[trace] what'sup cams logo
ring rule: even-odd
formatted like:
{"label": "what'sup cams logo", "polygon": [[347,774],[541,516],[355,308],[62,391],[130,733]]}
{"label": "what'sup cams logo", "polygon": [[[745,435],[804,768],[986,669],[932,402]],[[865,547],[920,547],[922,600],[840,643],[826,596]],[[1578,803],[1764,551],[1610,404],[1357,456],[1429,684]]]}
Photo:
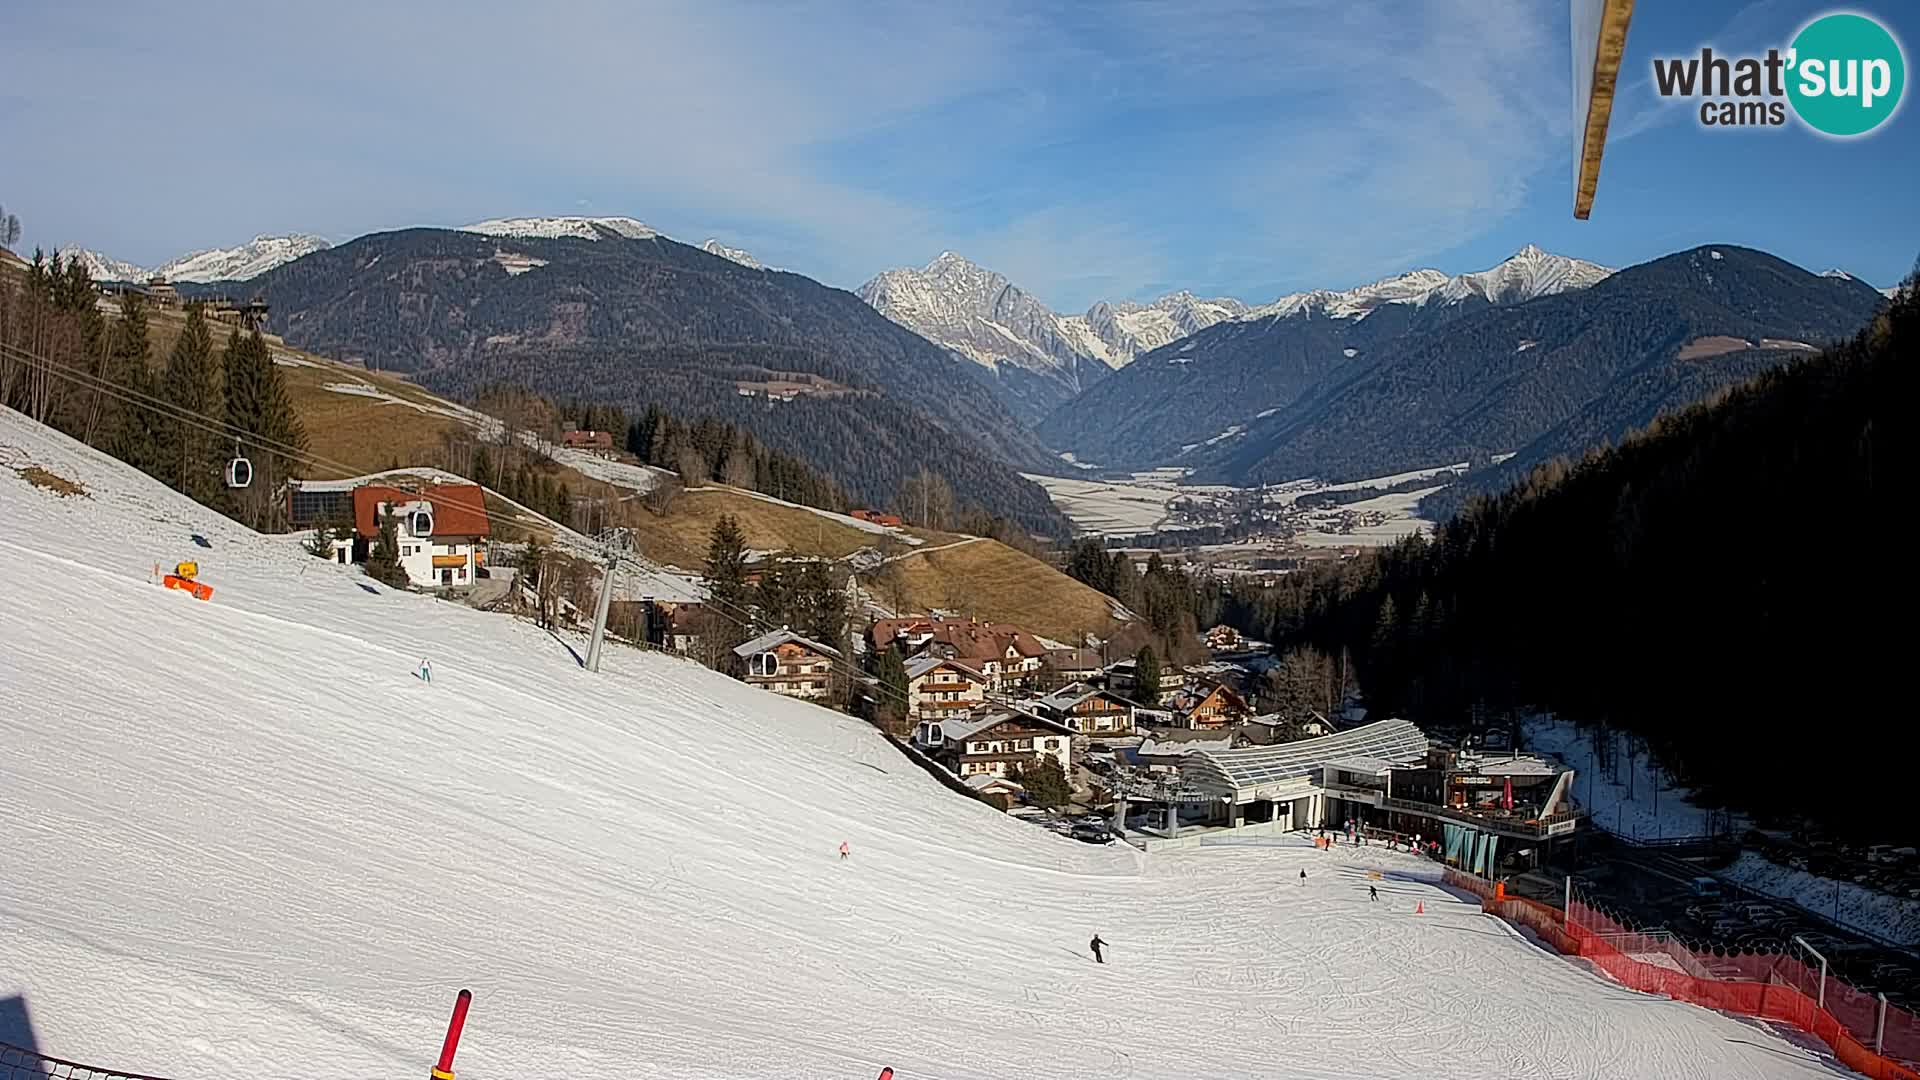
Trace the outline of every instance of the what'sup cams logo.
{"label": "what'sup cams logo", "polygon": [[1699,98],[1699,121],[1706,127],[1779,127],[1787,123],[1789,112],[1814,131],[1840,139],[1864,135],[1882,126],[1897,110],[1904,90],[1905,62],[1899,41],[1877,20],[1847,11],[1823,15],[1800,29],[1787,49],[1769,48],[1764,56],[1721,56],[1704,47],[1698,56],[1653,59],[1654,86],[1662,98]]}

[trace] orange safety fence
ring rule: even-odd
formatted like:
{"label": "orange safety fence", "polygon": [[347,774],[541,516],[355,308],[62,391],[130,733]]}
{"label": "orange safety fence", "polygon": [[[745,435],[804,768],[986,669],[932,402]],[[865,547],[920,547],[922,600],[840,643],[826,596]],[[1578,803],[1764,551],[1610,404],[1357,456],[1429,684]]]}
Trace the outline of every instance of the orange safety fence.
{"label": "orange safety fence", "polygon": [[1881,1006],[1876,995],[1864,993],[1831,974],[1825,980],[1825,1007],[1820,1006],[1821,972],[1796,957],[1773,953],[1723,953],[1695,951],[1663,933],[1635,933],[1603,912],[1575,899],[1569,912],[1539,901],[1509,896],[1496,899],[1496,884],[1450,867],[1444,873],[1445,884],[1480,897],[1483,910],[1530,932],[1565,955],[1581,957],[1615,981],[1630,988],[1721,1011],[1784,1023],[1822,1039],[1842,1064],[1875,1080],[1920,1080],[1920,1071],[1905,1062],[1920,1061],[1920,1020],[1904,1009],[1887,1006],[1880,1053],[1872,1049]]}

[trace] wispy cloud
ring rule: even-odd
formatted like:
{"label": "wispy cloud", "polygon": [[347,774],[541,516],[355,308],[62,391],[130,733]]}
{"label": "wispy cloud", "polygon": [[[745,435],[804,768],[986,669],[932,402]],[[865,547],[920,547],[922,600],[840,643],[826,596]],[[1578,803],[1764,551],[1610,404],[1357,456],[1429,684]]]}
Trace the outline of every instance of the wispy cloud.
{"label": "wispy cloud", "polygon": [[189,19],[150,4],[12,5],[0,14],[0,61],[13,85],[0,110],[8,138],[0,191],[41,243],[83,242],[141,261],[262,231],[313,229],[341,239],[370,229],[542,212],[630,213],[695,242],[713,231],[780,264],[850,287],[883,266],[919,262],[950,246],[1003,270],[1060,308],[1190,284],[1262,299],[1289,288],[1378,274],[1462,244],[1511,214],[1565,141],[1565,36],[1550,4],[1472,0],[1163,4],[1134,1],[1083,8],[990,0],[962,5],[489,3],[440,6],[353,2],[314,6],[208,5]]}

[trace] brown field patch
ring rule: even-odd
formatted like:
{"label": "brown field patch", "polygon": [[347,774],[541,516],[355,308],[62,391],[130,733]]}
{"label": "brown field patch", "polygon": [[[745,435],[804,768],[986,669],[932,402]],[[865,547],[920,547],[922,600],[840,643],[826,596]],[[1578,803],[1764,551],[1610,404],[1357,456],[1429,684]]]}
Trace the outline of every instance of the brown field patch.
{"label": "brown field patch", "polygon": [[710,534],[722,515],[732,514],[740,524],[748,547],[840,559],[866,547],[877,548],[890,554],[910,550],[902,541],[849,526],[802,509],[767,502],[723,489],[704,489],[678,494],[668,514],[662,517],[636,505],[627,515],[627,524],[635,530],[642,550],[654,559],[692,570],[704,565]]}
{"label": "brown field patch", "polygon": [[1684,344],[1676,356],[1677,360],[1694,360],[1752,348],[1752,344],[1744,339],[1722,335],[1712,335],[1696,338]]}
{"label": "brown field patch", "polygon": [[996,541],[983,540],[911,556],[890,564],[890,573],[898,578],[901,607],[922,612],[934,607],[962,612],[979,619],[1012,623],[1034,633],[1064,641],[1077,641],[1086,633],[1105,635],[1116,625],[1109,598],[1043,562]]}

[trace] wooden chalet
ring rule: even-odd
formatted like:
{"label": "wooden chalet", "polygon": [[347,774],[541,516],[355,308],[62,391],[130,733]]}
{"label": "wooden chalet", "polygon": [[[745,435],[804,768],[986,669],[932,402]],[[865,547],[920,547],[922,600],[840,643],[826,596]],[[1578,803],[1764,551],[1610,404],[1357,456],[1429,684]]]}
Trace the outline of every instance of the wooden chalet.
{"label": "wooden chalet", "polygon": [[782,628],[736,647],[733,652],[744,661],[746,668],[745,681],[761,689],[786,696],[808,700],[819,700],[828,697],[831,688],[834,666],[843,659],[839,651],[805,638]]}

